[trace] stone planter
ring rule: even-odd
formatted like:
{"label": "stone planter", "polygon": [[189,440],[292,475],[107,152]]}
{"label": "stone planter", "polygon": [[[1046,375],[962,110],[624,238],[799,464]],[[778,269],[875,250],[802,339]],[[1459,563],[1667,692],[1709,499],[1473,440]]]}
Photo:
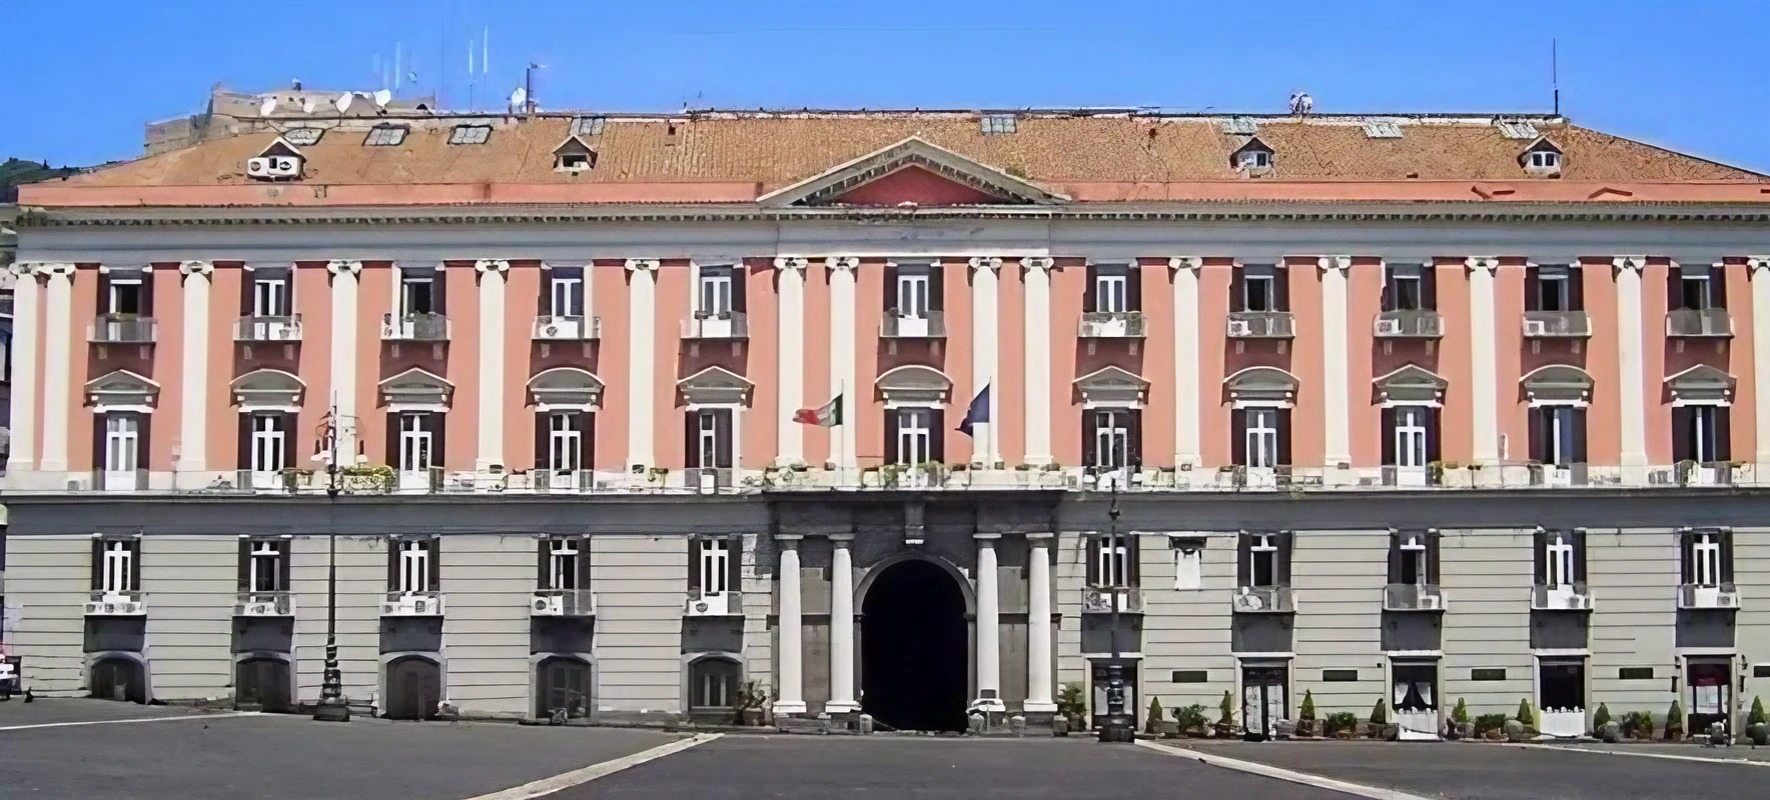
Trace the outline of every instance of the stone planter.
{"label": "stone planter", "polygon": [[1311,719],[1306,720],[1299,720],[1296,725],[1296,735],[1300,737],[1314,737],[1320,735],[1321,727],[1319,720]]}
{"label": "stone planter", "polygon": [[1506,741],[1516,743],[1525,741],[1525,730],[1524,726],[1520,721],[1509,719],[1504,723],[1504,737]]}
{"label": "stone planter", "polygon": [[1051,729],[1054,737],[1068,737],[1070,730],[1070,719],[1062,715],[1051,718]]}
{"label": "stone planter", "polygon": [[1276,738],[1283,739],[1292,739],[1296,734],[1298,725],[1288,720],[1282,720],[1277,723],[1275,733]]}
{"label": "stone planter", "polygon": [[1397,723],[1388,723],[1382,727],[1382,738],[1387,741],[1398,741],[1401,730],[1401,726]]}
{"label": "stone planter", "polygon": [[1234,725],[1224,722],[1213,723],[1212,729],[1216,738],[1230,738],[1234,733]]}
{"label": "stone planter", "polygon": [[745,708],[741,714],[742,725],[754,727],[762,725],[763,719],[763,709],[759,708]]}
{"label": "stone planter", "polygon": [[1770,724],[1762,723],[1757,723],[1750,726],[1748,730],[1748,738],[1755,746],[1763,746],[1770,745]]}
{"label": "stone planter", "polygon": [[1174,720],[1161,720],[1158,726],[1158,731],[1162,739],[1174,739],[1179,737],[1180,732],[1178,722]]}
{"label": "stone planter", "polygon": [[1613,720],[1604,724],[1598,732],[1598,736],[1603,742],[1613,744],[1617,743],[1621,741],[1621,725]]}

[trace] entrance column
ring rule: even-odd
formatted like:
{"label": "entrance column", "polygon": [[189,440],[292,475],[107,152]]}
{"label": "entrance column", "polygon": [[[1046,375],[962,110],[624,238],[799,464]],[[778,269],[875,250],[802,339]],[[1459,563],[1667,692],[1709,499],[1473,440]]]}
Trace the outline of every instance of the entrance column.
{"label": "entrance column", "polygon": [[831,587],[830,684],[830,700],[826,703],[825,711],[834,714],[858,711],[859,706],[854,697],[854,593],[852,560],[850,544],[854,534],[838,534],[829,536],[833,544]]}
{"label": "entrance column", "polygon": [[1029,584],[1028,653],[1028,691],[1022,710],[1029,713],[1054,713],[1057,709],[1052,697],[1051,606],[1050,545],[1054,537],[1051,533],[1034,533],[1027,536],[1030,547],[1028,580]]}
{"label": "entrance column", "polygon": [[776,536],[779,545],[778,618],[778,660],[779,675],[777,700],[771,708],[775,716],[806,713],[802,690],[803,679],[802,658],[803,635],[801,623],[802,603],[798,545],[801,537],[797,535]]}
{"label": "entrance column", "polygon": [[1006,711],[1000,697],[1000,672],[998,566],[995,546],[1000,534],[975,534],[979,546],[976,582],[976,643],[977,651],[976,668],[978,697],[973,706],[988,711]]}

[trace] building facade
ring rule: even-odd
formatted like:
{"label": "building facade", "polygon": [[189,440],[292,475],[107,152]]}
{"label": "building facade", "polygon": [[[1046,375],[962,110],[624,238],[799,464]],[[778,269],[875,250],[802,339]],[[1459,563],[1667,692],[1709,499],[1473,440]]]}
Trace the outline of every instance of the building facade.
{"label": "building facade", "polygon": [[39,691],[171,700],[218,697],[282,707],[318,697],[331,546],[336,548],[339,640],[348,695],[394,716],[426,716],[443,700],[470,714],[728,718],[760,704],[779,716],[868,711],[892,727],[959,728],[967,708],[1048,715],[1069,683],[1098,715],[1106,664],[1126,666],[1133,710],[1234,699],[1252,728],[1294,717],[1306,691],[1321,714],[1385,706],[1407,729],[1431,735],[1459,698],[1476,714],[1536,705],[1546,734],[1583,734],[1597,705],[1737,724],[1770,673],[1770,498],[1756,472],[1770,468],[1770,351],[1754,344],[1770,303],[1770,179],[1541,117],[1169,117],[1107,113],[813,113],[329,119],[204,143],[22,192],[15,308],[8,600],[22,607],[14,645]]}

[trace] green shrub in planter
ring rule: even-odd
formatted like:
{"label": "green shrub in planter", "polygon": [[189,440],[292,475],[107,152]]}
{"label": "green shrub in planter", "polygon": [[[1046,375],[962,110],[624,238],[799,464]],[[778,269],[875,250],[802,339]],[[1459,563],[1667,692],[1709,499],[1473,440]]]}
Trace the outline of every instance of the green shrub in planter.
{"label": "green shrub in planter", "polygon": [[1534,711],[1528,699],[1522,699],[1514,718],[1524,726],[1526,730],[1536,730],[1537,728]]}
{"label": "green shrub in planter", "polygon": [[1770,723],[1770,717],[1767,717],[1765,709],[1761,697],[1754,697],[1752,706],[1748,714],[1747,725]]}
{"label": "green shrub in planter", "polygon": [[1184,707],[1171,709],[1171,713],[1177,723],[1182,735],[1201,735],[1207,723],[1205,711],[1205,707],[1199,704],[1194,704]]}
{"label": "green shrub in planter", "polygon": [[[1305,696],[1302,702],[1299,714],[1299,721],[1315,721],[1317,718],[1315,705],[1310,691],[1306,690]],[[1761,706],[1755,706],[1756,710],[1761,711]]]}
{"label": "green shrub in planter", "polygon": [[1325,723],[1326,733],[1330,736],[1343,733],[1350,734],[1356,730],[1358,722],[1356,715],[1351,712],[1335,712],[1328,715]]}
{"label": "green shrub in planter", "polygon": [[1683,739],[1684,718],[1680,701],[1675,699],[1667,713],[1667,718],[1665,726],[1665,739],[1670,740]]}
{"label": "green shrub in planter", "polygon": [[1149,734],[1154,734],[1159,733],[1159,727],[1160,723],[1163,719],[1163,710],[1158,696],[1151,699],[1146,715],[1145,732]]}
{"label": "green shrub in planter", "polygon": [[1626,713],[1622,725],[1622,733],[1627,737],[1646,739],[1652,737],[1654,724],[1651,712],[1640,711]]}
{"label": "green shrub in planter", "polygon": [[1219,725],[1226,725],[1233,726],[1235,723],[1235,706],[1231,691],[1225,691],[1222,699],[1219,705],[1220,716],[1219,721]]}
{"label": "green shrub in planter", "polygon": [[1508,717],[1503,712],[1478,715],[1473,722],[1477,736],[1501,730]]}
{"label": "green shrub in planter", "polygon": [[1461,724],[1466,724],[1471,721],[1464,698],[1459,698],[1451,714],[1451,718],[1454,723]]}
{"label": "green shrub in planter", "polygon": [[1383,700],[1379,699],[1376,703],[1369,718],[1369,722],[1374,726],[1379,727],[1383,726],[1387,724],[1387,705]]}
{"label": "green shrub in planter", "polygon": [[1606,705],[1602,702],[1594,714],[1592,723],[1595,731],[1601,731],[1605,725],[1611,721],[1611,715]]}

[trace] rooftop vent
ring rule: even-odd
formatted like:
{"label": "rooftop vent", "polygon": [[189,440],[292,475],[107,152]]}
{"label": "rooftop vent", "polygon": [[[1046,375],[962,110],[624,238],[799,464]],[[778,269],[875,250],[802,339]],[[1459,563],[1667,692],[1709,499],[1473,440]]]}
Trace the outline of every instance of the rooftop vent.
{"label": "rooftop vent", "polygon": [[1402,132],[1398,124],[1392,121],[1380,120],[1376,121],[1364,121],[1363,130],[1367,137],[1375,139],[1397,139],[1402,138]]}
{"label": "rooftop vent", "polygon": [[449,141],[450,145],[476,145],[486,143],[492,130],[491,125],[468,125],[464,124],[453,127]]}
{"label": "rooftop vent", "polygon": [[1010,114],[987,114],[982,116],[980,124],[982,133],[986,135],[1007,134],[1015,133],[1017,128],[1017,121],[1015,116]]}
{"label": "rooftop vent", "polygon": [[364,141],[364,146],[397,146],[403,143],[409,130],[408,126],[384,125],[379,125],[369,131]]}
{"label": "rooftop vent", "polygon": [[598,116],[591,117],[577,117],[573,119],[571,130],[571,136],[598,136],[603,133],[606,121],[606,117]]}
{"label": "rooftop vent", "polygon": [[317,143],[324,133],[324,129],[318,128],[295,128],[282,132],[282,139],[294,146],[308,146]]}
{"label": "rooftop vent", "polygon": [[1540,135],[1534,123],[1518,121],[1499,121],[1497,126],[1502,136],[1508,139],[1527,140],[1534,140]]}
{"label": "rooftop vent", "polygon": [[1258,126],[1255,120],[1243,117],[1232,117],[1221,121],[1221,131],[1227,135],[1240,135],[1251,136],[1257,134]]}

